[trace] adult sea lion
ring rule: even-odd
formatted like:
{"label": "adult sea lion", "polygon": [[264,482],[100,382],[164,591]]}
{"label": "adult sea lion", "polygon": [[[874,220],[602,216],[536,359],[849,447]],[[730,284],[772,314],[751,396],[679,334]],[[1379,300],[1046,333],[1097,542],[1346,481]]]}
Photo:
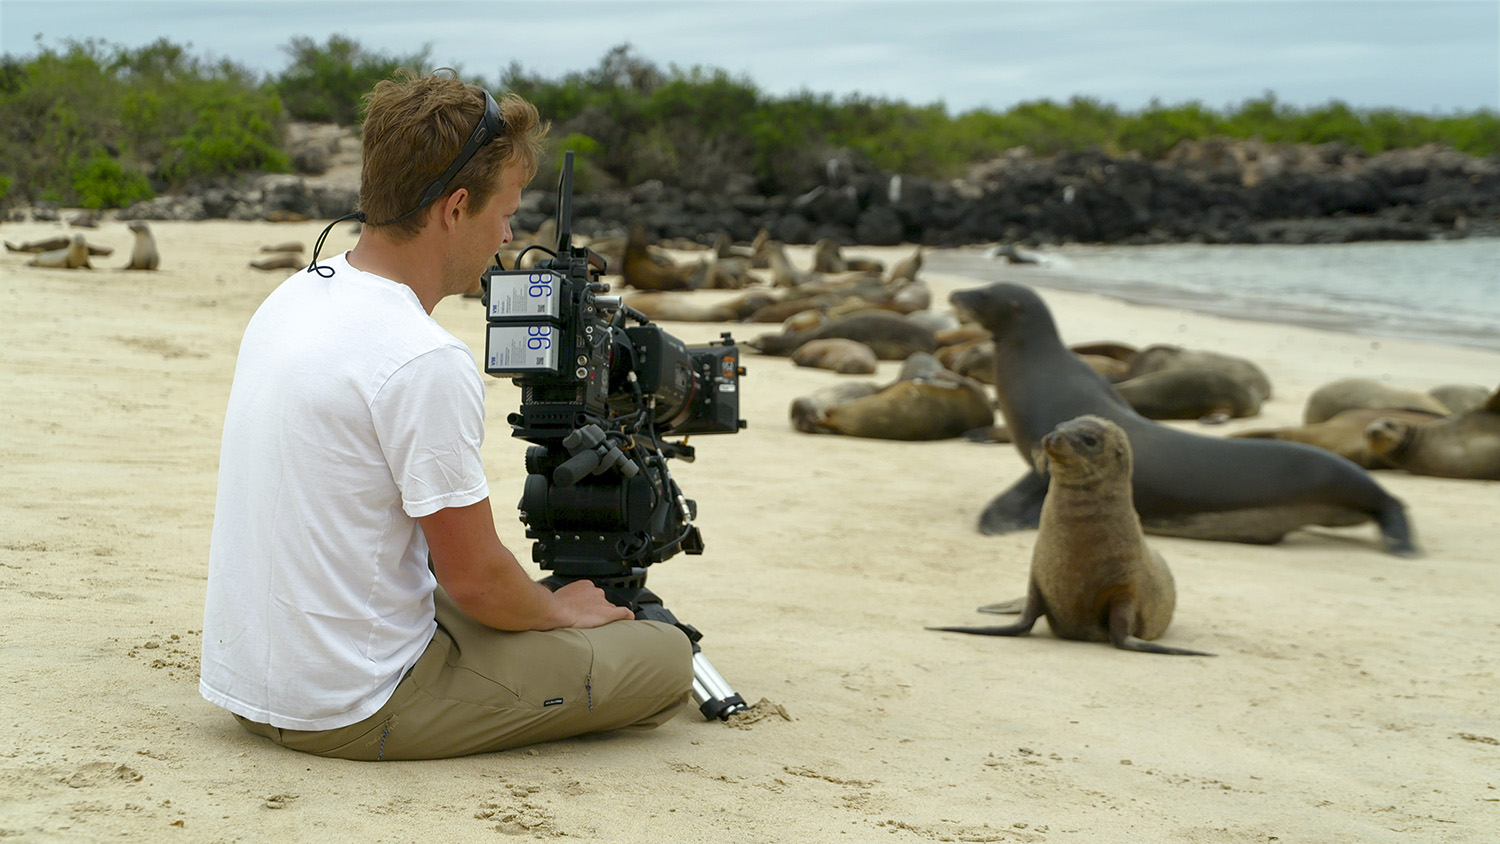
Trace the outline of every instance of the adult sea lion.
{"label": "adult sea lion", "polygon": [[[1115,382],[1113,386],[1137,412],[1149,419],[1164,420],[1196,419],[1206,424],[1218,424],[1233,418],[1254,416],[1260,412],[1261,400],[1259,394],[1242,380],[1216,369],[1187,368],[1161,370]],[[1091,360],[1085,359],[1091,366],[1108,380],[1108,374]],[[1101,362],[1119,363],[1110,358],[1101,358]]]}
{"label": "adult sea lion", "polygon": [[1246,430],[1233,433],[1230,437],[1269,439],[1306,443],[1326,450],[1350,460],[1366,469],[1389,469],[1394,467],[1372,451],[1365,437],[1365,431],[1369,424],[1379,418],[1396,418],[1414,425],[1427,425],[1443,417],[1433,414],[1414,411],[1355,408],[1339,412],[1325,421],[1298,426]]}
{"label": "adult sea lion", "polygon": [[1325,421],[1341,411],[1360,408],[1412,410],[1444,415],[1449,411],[1443,403],[1426,393],[1391,386],[1370,378],[1344,378],[1320,386],[1310,394],[1304,410],[1304,424],[1310,424]]}
{"label": "adult sea lion", "polygon": [[952,438],[993,423],[993,407],[983,386],[944,369],[932,354],[917,352],[904,361],[897,380],[888,385],[869,389],[851,388],[840,393],[822,392],[793,401],[791,413],[794,428],[810,433],[829,433],[889,440],[918,441]]}
{"label": "adult sea lion", "polygon": [[123,269],[132,270],[155,270],[159,268],[160,260],[159,252],[151,230],[147,222],[143,220],[133,220],[126,225],[134,234],[134,241],[130,258]]}
{"label": "adult sea lion", "polygon": [[1445,384],[1431,388],[1427,393],[1444,405],[1450,414],[1465,411],[1483,405],[1491,394],[1489,388],[1475,384]]}
{"label": "adult sea lion", "polygon": [[[74,237],[69,235],[58,235],[15,244],[8,241],[3,242],[8,251],[34,254],[50,252],[70,248]],[[114,251],[112,247],[100,246],[89,244],[88,251],[91,256],[110,256]]]}
{"label": "adult sea lion", "polygon": [[857,341],[844,338],[824,338],[803,344],[791,354],[792,361],[799,366],[819,368],[845,374],[873,374],[877,369],[877,359],[870,347]]}
{"label": "adult sea lion", "polygon": [[1424,426],[1386,417],[1372,422],[1364,432],[1372,452],[1394,466],[1414,474],[1463,479],[1500,480],[1500,390],[1496,390],[1483,406],[1448,416]]}
{"label": "adult sea lion", "polygon": [[1259,366],[1244,358],[1212,351],[1185,348],[1168,344],[1156,344],[1141,350],[1129,359],[1128,377],[1133,378],[1152,373],[1170,370],[1189,369],[1207,369],[1217,371],[1236,379],[1257,394],[1260,401],[1268,400],[1272,393],[1270,380]]}
{"label": "adult sea lion", "polygon": [[847,314],[830,320],[807,331],[762,335],[748,342],[751,347],[767,355],[789,355],[804,343],[816,339],[839,337],[855,340],[870,346],[880,360],[903,360],[915,351],[931,352],[936,348],[934,331],[889,310],[870,309]]}
{"label": "adult sea lion", "polygon": [[[1212,540],[1273,543],[1292,530],[1310,524],[1345,526],[1375,519],[1390,553],[1410,555],[1415,553],[1404,506],[1355,464],[1310,445],[1282,441],[1209,437],[1174,429],[1143,418],[1101,377],[1061,343],[1050,311],[1033,290],[1016,284],[999,283],[952,293],[952,304],[971,313],[992,332],[996,346],[996,386],[1001,412],[1018,450],[1029,467],[1033,450],[1042,436],[1063,422],[1088,413],[1113,420],[1126,433],[1134,453],[1133,498],[1146,532]],[[1033,469],[984,508],[979,528],[988,535],[1037,526],[1048,479]]]}
{"label": "adult sea lion", "polygon": [[307,266],[307,261],[303,259],[299,253],[272,253],[266,257],[249,262],[250,267],[262,270],[294,269]]}
{"label": "adult sea lion", "polygon": [[28,266],[71,269],[82,268],[92,269],[89,251],[84,234],[79,233],[72,236],[67,247],[37,254],[27,262]]}
{"label": "adult sea lion", "polygon": [[1041,438],[1037,461],[1052,478],[1041,511],[1025,601],[1010,603],[1002,612],[1020,602],[1020,620],[1010,625],[977,627],[955,626],[927,628],[935,630],[1013,636],[1028,634],[1038,618],[1045,616],[1054,635],[1065,639],[1113,643],[1116,648],[1162,654],[1212,656],[1207,653],[1152,643],[1169,627],[1175,608],[1175,582],[1162,556],[1148,546],[1131,498],[1132,455],[1129,440],[1119,426],[1104,418],[1087,415],[1063,423]]}

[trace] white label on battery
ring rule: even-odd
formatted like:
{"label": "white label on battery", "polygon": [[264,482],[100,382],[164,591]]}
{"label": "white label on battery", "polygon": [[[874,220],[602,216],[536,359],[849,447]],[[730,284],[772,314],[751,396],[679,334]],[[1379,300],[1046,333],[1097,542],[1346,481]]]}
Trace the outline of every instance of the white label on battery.
{"label": "white label on battery", "polygon": [[558,318],[560,306],[559,276],[550,271],[540,270],[536,271],[510,271],[494,273],[490,280],[489,304],[488,317],[492,318],[541,316]]}
{"label": "white label on battery", "polygon": [[547,324],[489,324],[486,345],[486,372],[514,372],[518,373],[557,372],[558,366],[560,332],[557,327]]}

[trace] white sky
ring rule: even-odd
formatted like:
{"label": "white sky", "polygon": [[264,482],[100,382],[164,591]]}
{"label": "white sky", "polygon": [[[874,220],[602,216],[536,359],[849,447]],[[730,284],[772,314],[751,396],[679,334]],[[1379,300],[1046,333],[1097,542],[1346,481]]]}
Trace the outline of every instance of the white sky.
{"label": "white sky", "polygon": [[290,61],[284,47],[297,35],[322,43],[339,33],[382,55],[411,55],[430,45],[430,60],[494,82],[512,61],[548,79],[595,67],[610,48],[629,42],[636,55],[661,67],[715,67],[748,79],[766,94],[783,95],[804,89],[838,96],[854,92],[921,105],[942,101],[954,113],[983,107],[1001,111],[1026,100],[1090,96],[1130,111],[1156,98],[1168,106],[1195,100],[1219,110],[1272,91],[1281,102],[1310,107],[1336,99],[1363,108],[1389,107],[1428,113],[1500,108],[1500,0],[938,0],[863,2],[824,0],[699,0],[693,2],[533,0],[529,2],[285,0],[0,0],[0,51],[15,57],[35,54],[38,42],[60,49],[65,39],[95,38],[134,48],[164,37],[202,58],[227,59],[269,74],[280,73]]}

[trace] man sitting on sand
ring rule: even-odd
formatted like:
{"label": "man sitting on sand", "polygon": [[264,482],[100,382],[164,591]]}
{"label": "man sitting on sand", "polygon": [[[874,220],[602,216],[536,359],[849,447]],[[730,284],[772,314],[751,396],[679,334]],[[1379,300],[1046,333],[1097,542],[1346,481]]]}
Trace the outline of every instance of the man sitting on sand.
{"label": "man sitting on sand", "polygon": [[360,204],[366,223],[353,250],[300,271],[271,293],[245,328],[225,419],[206,599],[200,691],[206,699],[231,711],[245,728],[294,750],[356,760],[438,758],[493,751],[585,733],[662,724],[686,705],[693,680],[689,639],[671,625],[636,620],[586,580],[552,591],[531,579],[496,534],[480,450],[484,434],[483,383],[470,350],[429,316],[441,298],[468,290],[511,236],[510,219],[537,167],[545,130],[533,105],[512,94],[497,104],[488,93],[446,75],[421,77],[404,72],[368,94]]}

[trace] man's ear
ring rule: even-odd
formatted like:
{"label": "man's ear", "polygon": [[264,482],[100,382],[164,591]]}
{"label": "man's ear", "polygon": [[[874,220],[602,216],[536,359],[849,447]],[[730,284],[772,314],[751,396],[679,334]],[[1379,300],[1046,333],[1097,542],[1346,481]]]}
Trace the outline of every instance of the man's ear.
{"label": "man's ear", "polygon": [[444,228],[450,228],[455,225],[461,214],[466,213],[467,200],[469,195],[467,189],[462,187],[455,190],[442,199],[440,208]]}

